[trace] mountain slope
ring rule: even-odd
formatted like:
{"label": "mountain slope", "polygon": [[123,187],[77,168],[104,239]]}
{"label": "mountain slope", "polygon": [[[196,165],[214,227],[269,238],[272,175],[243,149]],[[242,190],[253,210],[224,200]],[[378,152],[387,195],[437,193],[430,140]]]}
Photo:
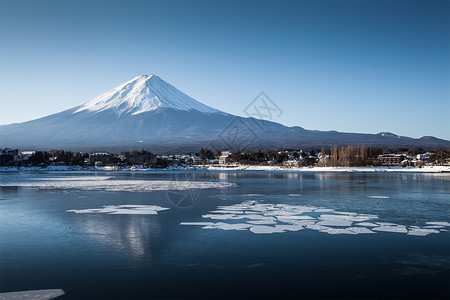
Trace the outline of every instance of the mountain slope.
{"label": "mountain slope", "polygon": [[138,76],[114,89],[74,108],[42,118],[22,123],[0,126],[0,147],[15,147],[23,149],[70,149],[77,150],[116,149],[120,150],[147,147],[153,150],[168,151],[182,150],[187,151],[197,151],[202,147],[228,148],[232,150],[244,149],[287,148],[296,148],[356,144],[364,144],[368,146],[389,146],[450,147],[450,142],[432,137],[425,137],[418,139],[397,136],[391,133],[367,134],[343,133],[332,131],[324,131],[306,130],[300,127],[287,127],[277,123],[233,116],[205,105],[193,99],[155,75]]}
{"label": "mountain slope", "polygon": [[183,93],[157,76],[153,75],[142,75],[134,78],[109,92],[103,94],[80,106],[74,113],[86,111],[97,112],[108,110],[112,110],[120,117],[122,113],[134,115],[142,113],[156,110],[160,108],[171,108],[177,110],[183,110],[187,111],[196,110],[205,113],[220,113],[220,111],[207,106],[199,102]]}

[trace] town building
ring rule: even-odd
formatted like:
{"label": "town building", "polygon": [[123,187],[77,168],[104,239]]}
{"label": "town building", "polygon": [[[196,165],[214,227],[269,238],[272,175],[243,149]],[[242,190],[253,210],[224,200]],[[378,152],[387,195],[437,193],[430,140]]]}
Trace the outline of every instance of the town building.
{"label": "town building", "polygon": [[157,160],[157,156],[150,153],[135,153],[125,152],[124,151],[123,156],[124,159],[127,164],[136,165],[151,165],[155,164]]}
{"label": "town building", "polygon": [[6,165],[13,164],[18,161],[19,161],[19,153],[18,149],[6,148],[5,148],[0,151],[0,165]]}
{"label": "town building", "polygon": [[380,160],[381,165],[386,166],[397,166],[401,165],[402,161],[404,161],[406,157],[404,154],[382,154],[384,155],[379,155],[377,158],[379,162]]}
{"label": "town building", "polygon": [[417,154],[416,158],[418,159],[416,160],[427,161],[432,154],[431,152],[427,152],[422,154]]}
{"label": "town building", "polygon": [[228,157],[231,155],[231,151],[222,151],[220,156],[219,159],[219,164],[226,164],[227,162]]}
{"label": "town building", "polygon": [[93,153],[89,154],[89,158],[88,158],[84,161],[89,165],[93,165],[98,166],[105,165],[107,160],[111,155],[110,153],[102,152],[96,152],[98,153]]}

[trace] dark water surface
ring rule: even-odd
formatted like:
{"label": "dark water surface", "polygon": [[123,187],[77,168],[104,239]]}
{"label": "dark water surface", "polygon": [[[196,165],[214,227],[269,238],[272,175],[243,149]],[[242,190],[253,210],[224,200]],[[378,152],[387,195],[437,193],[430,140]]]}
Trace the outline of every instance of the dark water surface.
{"label": "dark water surface", "polygon": [[[255,234],[248,230],[204,229],[200,226],[181,226],[179,222],[212,221],[201,217],[220,206],[234,205],[247,201],[265,204],[300,205],[329,208],[338,211],[377,215],[380,222],[423,227],[428,222],[450,222],[450,176],[446,174],[396,173],[262,173],[255,172],[127,173],[55,173],[1,173],[0,218],[0,292],[39,289],[62,288],[67,294],[60,299],[212,299],[237,299],[241,298],[292,299],[449,299],[449,291],[449,228],[426,236],[414,236],[403,233],[379,232],[375,234],[335,235],[308,229],[298,231],[268,234]],[[149,215],[94,213],[75,213],[66,211],[101,208],[105,205],[156,205],[170,209]],[[193,188],[197,182],[236,183],[232,187],[197,189]],[[103,188],[91,184],[102,181],[115,182],[113,188]],[[157,189],[160,182],[169,182],[171,191]],[[179,190],[186,181],[195,183],[189,189]]]}

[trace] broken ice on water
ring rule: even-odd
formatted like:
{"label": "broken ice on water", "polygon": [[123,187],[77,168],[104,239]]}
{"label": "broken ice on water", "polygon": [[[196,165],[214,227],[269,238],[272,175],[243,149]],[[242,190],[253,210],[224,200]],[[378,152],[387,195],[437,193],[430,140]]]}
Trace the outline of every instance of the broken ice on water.
{"label": "broken ice on water", "polygon": [[187,180],[183,181],[171,180],[134,180],[114,179],[113,177],[101,176],[79,176],[77,177],[45,178],[36,181],[30,181],[2,184],[2,186],[17,186],[44,189],[59,190],[68,190],[75,189],[89,191],[103,191],[114,192],[118,191],[137,192],[145,192],[161,190],[181,190],[204,189],[220,189],[233,187],[237,184],[227,182],[209,181],[195,181]]}
{"label": "broken ice on water", "polygon": [[167,208],[155,205],[108,205],[101,208],[91,209],[67,210],[65,212],[72,212],[80,214],[99,213],[116,215],[118,214],[141,215],[156,215],[160,211],[168,210],[170,208]]}
{"label": "broken ice on water", "polygon": [[435,225],[439,226],[450,227],[450,223],[448,222],[426,222],[426,224],[431,225]]}
{"label": "broken ice on water", "polygon": [[[242,231],[246,230],[256,234],[270,234],[291,232],[298,231],[305,229],[314,230],[332,235],[341,234],[353,235],[362,234],[373,234],[383,232],[405,234],[412,236],[424,236],[437,233],[444,231],[446,227],[450,227],[450,223],[441,221],[434,221],[426,222],[423,227],[415,226],[409,226],[388,222],[382,222],[378,221],[379,216],[372,214],[361,214],[353,212],[341,211],[324,207],[319,207],[300,205],[278,204],[261,203],[255,200],[251,200],[237,204],[225,206],[220,206],[215,210],[201,216],[209,222],[183,222],[179,225],[184,225],[201,226],[205,229],[238,230]],[[370,196],[374,198],[387,198],[387,196]]]}
{"label": "broken ice on water", "polygon": [[[402,233],[408,233],[406,226],[400,225],[380,225],[382,226],[372,228],[372,230],[379,231],[389,232]],[[413,229],[411,230],[415,230],[417,229]]]}
{"label": "broken ice on water", "polygon": [[410,229],[407,234],[409,235],[424,236],[425,236],[432,233],[439,233],[439,231],[435,229],[431,229],[417,228],[412,228],[414,229]]}

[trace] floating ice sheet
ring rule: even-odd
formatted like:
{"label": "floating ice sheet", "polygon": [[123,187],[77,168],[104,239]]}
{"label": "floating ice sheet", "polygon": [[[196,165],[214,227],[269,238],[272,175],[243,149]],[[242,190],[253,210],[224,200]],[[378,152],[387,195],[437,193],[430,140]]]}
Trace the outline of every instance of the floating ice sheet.
{"label": "floating ice sheet", "polygon": [[372,196],[367,196],[368,198],[381,199],[388,199],[389,197],[390,196],[376,195],[370,195]]}
{"label": "floating ice sheet", "polygon": [[247,221],[247,223],[258,225],[265,225],[278,224],[272,219],[268,219],[266,220],[261,220],[251,221]]}
{"label": "floating ice sheet", "polygon": [[319,231],[328,233],[329,234],[358,234],[358,232],[355,232],[345,228],[326,228],[324,229],[320,229]]}
{"label": "floating ice sheet", "polygon": [[233,183],[209,181],[189,181],[161,180],[128,180],[112,179],[112,177],[98,176],[92,176],[88,177],[80,176],[78,177],[48,178],[37,181],[20,182],[14,183],[2,184],[2,186],[18,186],[45,189],[60,190],[75,189],[92,191],[118,191],[141,192],[159,190],[185,190],[198,189],[227,188],[237,186]]}
{"label": "floating ice sheet", "polygon": [[389,232],[400,233],[407,233],[408,231],[405,226],[401,225],[383,225],[378,227],[372,228],[372,230],[379,231]]}
{"label": "floating ice sheet", "polygon": [[17,299],[26,300],[30,299],[37,300],[47,300],[57,298],[63,295],[65,295],[65,292],[61,289],[50,289],[48,290],[34,290],[14,292],[10,292],[0,293],[0,300],[8,300]]}
{"label": "floating ice sheet", "polygon": [[375,232],[367,228],[363,227],[351,227],[349,228],[345,228],[348,230],[358,234],[364,234],[375,233]]}
{"label": "floating ice sheet", "polygon": [[335,214],[346,215],[357,215],[357,213],[351,212],[345,212],[335,211]]}
{"label": "floating ice sheet", "polygon": [[211,213],[216,214],[243,214],[246,212],[242,210],[214,210],[216,211],[211,211]]}
{"label": "floating ice sheet", "polygon": [[439,225],[447,227],[450,227],[450,223],[448,222],[426,222],[426,224],[431,225]]}
{"label": "floating ice sheet", "polygon": [[340,219],[327,219],[329,220],[320,221],[317,223],[316,223],[317,225],[330,226],[346,227],[351,226],[353,222],[351,221]]}
{"label": "floating ice sheet", "polygon": [[332,215],[326,214],[328,215],[321,215],[320,218],[321,220],[330,221],[335,221],[337,222],[341,220],[341,221],[356,222],[360,222],[367,221],[374,218],[370,217],[368,217],[354,214],[350,215],[340,214],[342,215]]}
{"label": "floating ice sheet", "polygon": [[220,229],[225,230],[245,230],[249,228],[254,225],[242,223],[227,224],[229,223],[216,223],[212,225],[210,225],[211,227]]}
{"label": "floating ice sheet", "polygon": [[359,222],[361,223],[356,223],[355,225],[367,227],[375,227],[380,225],[370,222]]}
{"label": "floating ice sheet", "polygon": [[156,215],[157,213],[157,211],[149,209],[119,209],[121,210],[114,211],[108,214],[121,214],[138,215],[140,214],[145,215],[149,214]]}
{"label": "floating ice sheet", "polygon": [[322,208],[317,208],[319,209],[315,209],[314,212],[321,212],[319,213],[326,212],[334,212],[334,209]]}
{"label": "floating ice sheet", "polygon": [[167,210],[170,208],[165,208],[160,206],[154,205],[109,205],[107,206],[103,206],[103,208],[93,209],[68,210],[65,212],[72,212],[82,214],[94,213],[115,214],[127,214],[136,215],[149,214],[156,215],[160,211]]}
{"label": "floating ice sheet", "polygon": [[275,227],[281,230],[290,231],[298,231],[304,229],[304,226],[299,224],[294,224],[292,225],[276,225]]}
{"label": "floating ice sheet", "polygon": [[231,219],[236,216],[234,215],[236,214],[207,214],[202,216],[202,217],[205,218],[220,220],[224,220]]}
{"label": "floating ice sheet", "polygon": [[286,231],[284,229],[271,226],[254,226],[250,228],[250,231],[256,234],[264,234],[281,233]]}
{"label": "floating ice sheet", "polygon": [[[183,225],[198,225],[206,229],[239,230],[248,230],[253,233],[258,234],[263,234],[280,233],[305,229],[313,230],[333,235],[338,234],[356,235],[359,234],[372,234],[382,232],[399,233],[419,236],[423,236],[434,233],[440,233],[437,229],[446,230],[440,228],[450,227],[450,223],[444,222],[427,222],[424,227],[414,226],[407,227],[399,224],[386,222],[375,222],[379,216],[372,214],[360,214],[353,212],[339,211],[324,207],[317,207],[301,205],[275,204],[261,203],[255,200],[251,200],[237,204],[226,206],[220,206],[215,210],[202,216],[204,219],[219,220],[223,221],[218,223],[206,222],[190,222],[180,223]],[[246,223],[235,223],[237,219]],[[319,217],[317,213],[322,213]]]}
{"label": "floating ice sheet", "polygon": [[110,176],[62,176],[60,177],[48,177],[40,178],[39,181],[86,181],[95,181],[107,180],[113,178]]}
{"label": "floating ice sheet", "polygon": [[375,223],[381,226],[395,226],[398,224],[386,222],[377,222]]}
{"label": "floating ice sheet", "polygon": [[213,222],[181,222],[180,225],[197,226],[210,226],[214,224]]}
{"label": "floating ice sheet", "polygon": [[296,221],[298,220],[294,220],[291,222],[286,222],[284,223],[289,223],[293,225],[297,225],[305,227],[309,225],[313,225],[317,222],[313,220],[304,220]]}
{"label": "floating ice sheet", "polygon": [[326,226],[315,224],[311,224],[306,226],[307,229],[315,230],[325,232],[329,229],[331,228]]}
{"label": "floating ice sheet", "polygon": [[441,229],[446,227],[447,226],[437,225],[426,225],[428,226],[424,226],[423,228],[428,229]]}
{"label": "floating ice sheet", "polygon": [[264,215],[260,215],[253,213],[250,214],[240,215],[239,214],[238,218],[249,219],[272,219],[272,220],[275,218],[268,216]]}
{"label": "floating ice sheet", "polygon": [[410,235],[421,236],[425,236],[434,233],[439,233],[439,231],[434,229],[415,228],[414,228],[413,228],[409,230],[407,234]]}
{"label": "floating ice sheet", "polygon": [[293,215],[289,216],[276,216],[277,219],[282,222],[287,222],[289,223],[294,222],[300,220],[316,220],[316,218],[308,216],[304,216]]}

